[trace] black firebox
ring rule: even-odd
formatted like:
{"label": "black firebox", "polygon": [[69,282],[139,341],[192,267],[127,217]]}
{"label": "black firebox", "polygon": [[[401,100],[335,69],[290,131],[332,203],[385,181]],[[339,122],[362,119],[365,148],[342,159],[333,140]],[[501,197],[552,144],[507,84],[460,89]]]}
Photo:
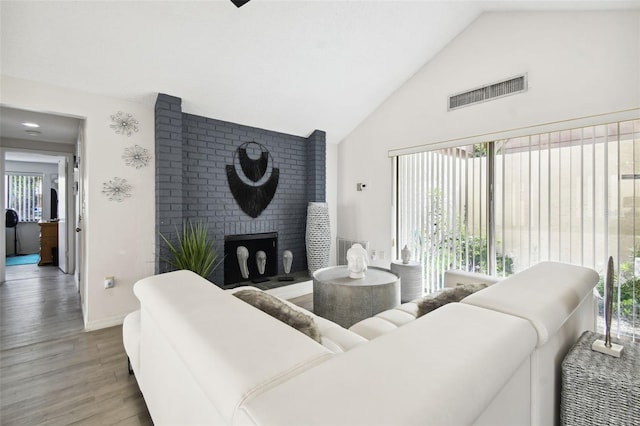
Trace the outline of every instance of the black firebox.
{"label": "black firebox", "polygon": [[[245,282],[248,284],[252,281],[259,282],[273,276],[277,275],[278,257],[278,236],[277,232],[269,233],[230,235],[224,237],[224,285],[227,286],[238,283]],[[243,278],[237,256],[237,251],[240,246],[246,247],[248,252],[247,267],[249,275],[248,278]],[[258,251],[263,251],[266,255],[266,260],[264,274],[260,274],[258,266],[257,255]]]}

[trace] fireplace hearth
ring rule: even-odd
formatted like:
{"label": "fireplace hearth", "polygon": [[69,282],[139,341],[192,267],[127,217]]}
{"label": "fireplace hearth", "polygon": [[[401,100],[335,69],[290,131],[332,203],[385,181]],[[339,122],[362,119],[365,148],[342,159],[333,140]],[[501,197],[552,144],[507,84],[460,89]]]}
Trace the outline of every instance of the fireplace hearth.
{"label": "fireplace hearth", "polygon": [[[227,286],[243,282],[252,282],[256,283],[265,281],[270,277],[277,275],[278,267],[278,234],[275,232],[268,233],[233,235],[228,235],[224,237],[224,285]],[[243,276],[243,268],[245,273],[248,276]]]}

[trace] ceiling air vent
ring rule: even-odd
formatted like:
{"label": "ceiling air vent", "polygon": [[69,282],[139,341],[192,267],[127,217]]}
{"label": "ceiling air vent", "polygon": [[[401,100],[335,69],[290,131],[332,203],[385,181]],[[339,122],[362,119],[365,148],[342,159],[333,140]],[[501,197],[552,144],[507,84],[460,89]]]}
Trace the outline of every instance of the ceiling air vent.
{"label": "ceiling air vent", "polygon": [[474,89],[450,96],[449,98],[448,109],[451,110],[470,105],[514,94],[525,92],[527,89],[527,74],[519,76]]}

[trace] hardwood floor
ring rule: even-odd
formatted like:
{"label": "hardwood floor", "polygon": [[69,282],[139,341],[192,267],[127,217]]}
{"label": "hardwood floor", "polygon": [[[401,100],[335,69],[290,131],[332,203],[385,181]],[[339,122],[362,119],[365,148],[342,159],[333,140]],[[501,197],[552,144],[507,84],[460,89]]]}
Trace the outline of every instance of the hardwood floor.
{"label": "hardwood floor", "polygon": [[305,295],[289,299],[288,300],[293,303],[311,312],[313,312],[313,295],[311,294],[307,294]]}
{"label": "hardwood floor", "polygon": [[128,375],[126,357],[122,342],[121,326],[84,333],[79,296],[72,276],[62,274],[56,267],[39,267],[35,265],[7,266],[7,281],[0,286],[0,425],[67,425],[71,424],[104,425],[152,425],[150,417],[134,377]]}

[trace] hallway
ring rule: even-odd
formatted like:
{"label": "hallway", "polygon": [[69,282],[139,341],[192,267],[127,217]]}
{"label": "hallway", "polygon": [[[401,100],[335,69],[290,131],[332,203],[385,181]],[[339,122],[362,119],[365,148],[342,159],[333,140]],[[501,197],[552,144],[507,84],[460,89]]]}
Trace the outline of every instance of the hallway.
{"label": "hallway", "polygon": [[100,424],[147,425],[152,423],[134,377],[128,375],[126,356],[122,343],[121,326],[84,333],[79,296],[72,276],[63,274],[56,267],[39,267],[35,265],[20,265],[6,268],[7,281],[0,286],[0,424],[5,425],[37,425]]}

